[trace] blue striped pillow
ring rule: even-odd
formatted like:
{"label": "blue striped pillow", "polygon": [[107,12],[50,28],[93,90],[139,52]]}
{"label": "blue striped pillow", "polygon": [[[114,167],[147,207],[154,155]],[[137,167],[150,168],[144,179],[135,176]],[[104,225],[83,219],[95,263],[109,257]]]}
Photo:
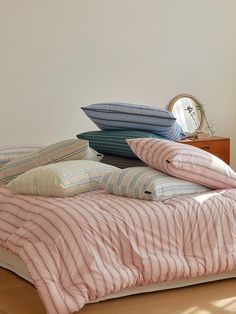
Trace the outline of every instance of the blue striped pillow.
{"label": "blue striped pillow", "polygon": [[165,130],[159,132],[159,135],[164,138],[173,141],[177,141],[185,137],[185,134],[182,129],[180,125],[176,122],[172,125],[172,126]]}
{"label": "blue striped pillow", "polygon": [[121,196],[146,200],[150,200],[163,201],[169,198],[174,197],[181,195],[185,195],[189,194],[207,192],[211,190],[206,187],[196,183],[177,178],[170,176],[150,167],[145,166],[143,167],[135,167],[123,169],[106,175],[100,179],[99,183],[101,188],[108,192],[116,195]]}
{"label": "blue striped pillow", "polygon": [[161,137],[152,133],[133,130],[118,130],[120,131],[114,130],[109,131],[103,130],[105,131],[91,131],[83,133],[77,135],[78,138],[89,141],[89,145],[95,150],[103,154],[109,154],[113,155],[126,157],[133,158],[137,159],[137,157],[132,151],[126,141],[126,139],[141,138],[161,138]]}
{"label": "blue striped pillow", "polygon": [[172,140],[177,140],[182,137],[181,133],[183,132],[181,128],[178,125],[175,118],[172,113],[165,109],[161,109],[153,106],[148,106],[126,103],[120,103],[113,102],[109,103],[104,103],[92,104],[82,108],[86,114],[100,129],[105,130],[114,130],[133,129],[137,130],[150,132],[165,136],[165,138]]}

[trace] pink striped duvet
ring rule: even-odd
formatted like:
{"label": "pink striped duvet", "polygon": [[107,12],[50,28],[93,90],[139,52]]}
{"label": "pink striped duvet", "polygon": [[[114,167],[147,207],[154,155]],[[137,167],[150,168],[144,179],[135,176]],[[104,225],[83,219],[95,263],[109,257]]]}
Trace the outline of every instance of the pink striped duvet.
{"label": "pink striped duvet", "polygon": [[173,198],[163,202],[154,202],[130,199],[109,195],[102,191],[86,193],[76,197],[64,199],[13,195],[4,187],[0,187],[0,245],[19,255],[25,263],[28,269],[49,314],[69,314],[81,309],[87,302],[127,287],[183,278],[201,276],[223,272],[231,270],[236,267],[236,189],[221,191],[215,191],[197,196],[190,196]]}

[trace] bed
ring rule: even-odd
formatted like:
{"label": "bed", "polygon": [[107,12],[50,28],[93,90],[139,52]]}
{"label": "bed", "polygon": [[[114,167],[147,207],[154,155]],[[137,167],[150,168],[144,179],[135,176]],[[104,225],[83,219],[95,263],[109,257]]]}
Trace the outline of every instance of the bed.
{"label": "bed", "polygon": [[87,303],[144,292],[155,291],[228,278],[235,277],[236,253],[235,213],[236,203],[236,189],[214,191],[202,194],[177,197],[161,202],[144,201],[115,196],[102,191],[84,193],[78,196],[63,199],[46,197],[14,195],[4,186],[0,186],[0,266],[12,271],[34,284],[45,306],[47,313],[68,314],[79,310]]}
{"label": "bed", "polygon": [[[114,293],[102,298],[99,298],[87,303],[94,303],[107,300],[112,299],[143,293],[153,292],[158,291],[178,288],[215,281],[227,279],[236,277],[236,270],[234,270],[227,272],[215,275],[205,276],[197,278],[189,278],[164,282],[157,284],[152,284],[144,286],[136,286],[132,288],[127,288],[121,291]],[[21,259],[16,255],[12,253],[8,250],[0,246],[0,267],[4,268],[11,271],[32,284],[34,283],[25,265]]]}

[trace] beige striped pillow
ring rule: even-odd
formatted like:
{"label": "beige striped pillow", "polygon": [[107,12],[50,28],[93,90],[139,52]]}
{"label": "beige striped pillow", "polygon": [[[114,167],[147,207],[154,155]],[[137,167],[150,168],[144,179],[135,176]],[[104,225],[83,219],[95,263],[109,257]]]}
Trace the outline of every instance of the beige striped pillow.
{"label": "beige striped pillow", "polygon": [[9,183],[8,186],[13,193],[20,194],[26,194],[43,196],[62,197],[70,197],[85,192],[99,189],[99,185],[98,182],[101,177],[111,172],[118,170],[118,168],[95,161],[85,160],[74,160],[72,161],[66,161],[39,167],[30,170],[20,175]]}
{"label": "beige striped pillow", "polygon": [[73,139],[69,139],[45,147],[36,152],[26,155],[20,158],[15,159],[3,165],[0,169],[0,183],[5,184],[12,180],[17,176],[33,168],[61,161],[70,160],[81,159],[85,159],[89,158],[89,142],[85,140]]}
{"label": "beige striped pillow", "polygon": [[4,160],[9,161],[23,156],[30,153],[35,152],[44,147],[45,147],[45,145],[29,144],[20,144],[16,145],[0,146],[0,160]]}
{"label": "beige striped pillow", "polygon": [[0,149],[0,167],[1,167],[5,164],[11,160],[22,157],[23,156],[33,152],[37,151],[42,148],[46,146],[45,145],[29,144],[19,144],[17,145],[1,146]]}
{"label": "beige striped pillow", "polygon": [[226,163],[215,156],[199,148],[184,144],[166,140],[154,139],[145,138],[147,139],[129,139],[127,141],[132,150],[139,158],[152,167],[176,177],[184,179],[201,184],[214,189],[236,188],[236,174]]}

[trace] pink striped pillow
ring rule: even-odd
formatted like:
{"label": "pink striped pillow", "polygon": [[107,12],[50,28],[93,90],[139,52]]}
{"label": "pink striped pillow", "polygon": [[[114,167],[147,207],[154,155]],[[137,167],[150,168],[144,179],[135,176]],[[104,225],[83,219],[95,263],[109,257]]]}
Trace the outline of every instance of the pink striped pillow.
{"label": "pink striped pillow", "polygon": [[128,139],[127,142],[134,153],[143,161],[154,168],[173,176],[191,181],[216,189],[231,188],[236,188],[236,173],[227,164],[217,157],[207,152],[196,147],[171,141],[151,138],[144,138],[140,139]]}

